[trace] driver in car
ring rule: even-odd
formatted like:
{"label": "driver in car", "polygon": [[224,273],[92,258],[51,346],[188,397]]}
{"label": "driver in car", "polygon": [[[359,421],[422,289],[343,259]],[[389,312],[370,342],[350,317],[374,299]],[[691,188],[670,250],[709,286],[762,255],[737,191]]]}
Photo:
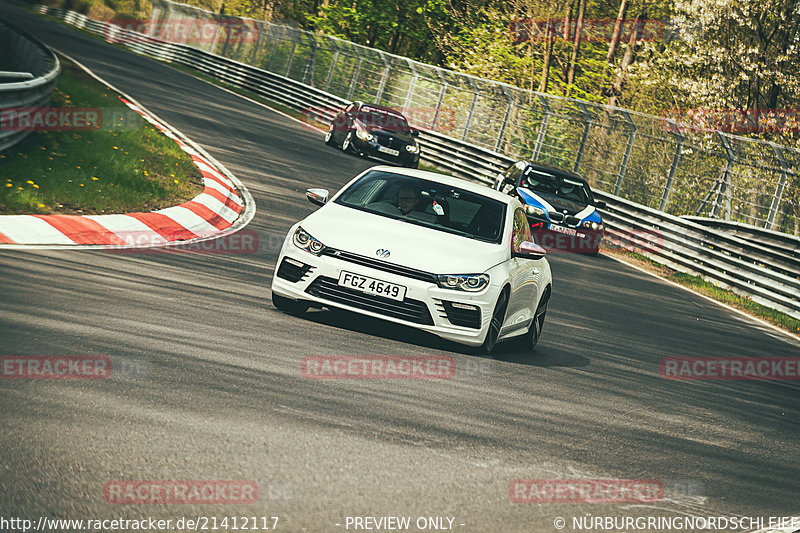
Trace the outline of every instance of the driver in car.
{"label": "driver in car", "polygon": [[397,197],[397,206],[403,216],[408,216],[413,211],[417,210],[422,202],[421,193],[417,188],[409,185],[403,185],[398,188]]}
{"label": "driver in car", "polygon": [[409,184],[404,184],[399,187],[397,193],[397,206],[403,216],[427,222],[437,222],[437,217],[430,213],[425,212],[425,203],[422,197],[421,190],[416,186]]}
{"label": "driver in car", "polygon": [[399,185],[394,196],[391,200],[384,199],[376,203],[370,204],[370,208],[375,211],[395,215],[406,217],[426,222],[437,222],[437,216],[431,213],[425,212],[426,205],[419,187],[409,183],[404,183]]}

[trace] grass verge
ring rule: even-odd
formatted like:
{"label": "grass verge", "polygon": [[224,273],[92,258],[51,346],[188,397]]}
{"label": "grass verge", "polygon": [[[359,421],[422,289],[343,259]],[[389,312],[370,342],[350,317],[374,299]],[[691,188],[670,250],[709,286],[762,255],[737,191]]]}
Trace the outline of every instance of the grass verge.
{"label": "grass verge", "polygon": [[50,105],[55,108],[100,108],[104,122],[101,128],[84,131],[35,131],[19,144],[0,154],[3,184],[0,188],[0,214],[104,214],[154,210],[179,204],[192,198],[203,191],[201,175],[189,156],[176,144],[125,106],[113,91],[99,83],[77,66],[61,57],[62,71]]}
{"label": "grass verge", "polygon": [[795,334],[800,334],[800,320],[752,301],[748,298],[737,294],[732,291],[718,287],[699,276],[679,272],[658,263],[643,255],[618,248],[603,246],[602,253],[615,256],[670,281],[688,288],[695,292],[706,296],[770,323],[788,332]]}

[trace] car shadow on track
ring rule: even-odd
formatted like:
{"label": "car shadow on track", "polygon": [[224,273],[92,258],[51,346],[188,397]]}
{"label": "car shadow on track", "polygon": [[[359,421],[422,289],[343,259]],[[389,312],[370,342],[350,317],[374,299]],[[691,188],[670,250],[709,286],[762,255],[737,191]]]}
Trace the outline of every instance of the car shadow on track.
{"label": "car shadow on track", "polygon": [[588,358],[543,342],[532,352],[521,352],[506,343],[499,343],[491,355],[481,354],[477,349],[449,341],[432,334],[409,327],[343,310],[313,309],[296,318],[317,324],[360,333],[380,339],[396,341],[408,344],[411,351],[416,347],[423,347],[433,350],[491,359],[503,362],[540,367],[563,367],[578,368],[587,366],[592,361]]}
{"label": "car shadow on track", "polygon": [[542,343],[532,352],[521,352],[517,350],[513,350],[508,344],[502,342],[498,344],[492,355],[496,360],[511,363],[545,368],[550,367],[558,367],[579,368],[588,366],[591,362],[589,358],[560,348],[552,345],[548,345],[543,341],[539,341]]}

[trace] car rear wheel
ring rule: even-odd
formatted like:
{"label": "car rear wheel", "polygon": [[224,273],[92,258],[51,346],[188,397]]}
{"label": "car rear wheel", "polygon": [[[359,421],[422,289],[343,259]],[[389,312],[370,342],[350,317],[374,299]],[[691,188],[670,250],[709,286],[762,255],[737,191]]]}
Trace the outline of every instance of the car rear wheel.
{"label": "car rear wheel", "polygon": [[331,123],[325,135],[325,142],[326,144],[331,146],[335,144],[335,142],[333,138],[334,128],[334,123]]}
{"label": "car rear wheel", "polygon": [[347,135],[342,143],[342,151],[346,153],[353,153],[352,144],[352,131],[350,131]]}
{"label": "car rear wheel", "polygon": [[273,292],[272,295],[272,301],[274,306],[278,309],[286,313],[294,315],[299,315],[305,312],[308,308],[309,304],[303,301],[295,300],[278,295]]}
{"label": "car rear wheel", "polygon": [[501,293],[495,306],[484,342],[481,347],[480,351],[486,354],[490,354],[495,348],[502,326],[505,321],[505,317],[508,303],[508,291],[504,289]]}
{"label": "car rear wheel", "polygon": [[522,351],[532,351],[538,343],[542,333],[542,329],[544,325],[550,294],[549,287],[540,300],[538,305],[532,322],[527,333],[510,341],[515,349]]}

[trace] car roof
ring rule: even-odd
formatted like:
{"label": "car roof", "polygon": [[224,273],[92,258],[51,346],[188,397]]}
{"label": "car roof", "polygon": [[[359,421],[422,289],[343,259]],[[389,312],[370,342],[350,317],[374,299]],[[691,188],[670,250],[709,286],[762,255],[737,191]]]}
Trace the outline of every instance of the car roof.
{"label": "car roof", "polygon": [[467,191],[476,193],[502,202],[506,204],[512,204],[516,199],[511,196],[491,188],[489,186],[467,180],[462,178],[454,177],[439,173],[416,169],[397,167],[385,165],[380,165],[371,168],[368,170],[376,170],[428,180],[459,188]]}
{"label": "car roof", "polygon": [[563,175],[580,182],[588,186],[589,185],[588,181],[579,174],[574,172],[537,162],[532,162],[525,160],[523,160],[526,164],[532,167],[546,171]]}
{"label": "car roof", "polygon": [[393,108],[376,104],[373,104],[364,102],[360,102],[358,107],[360,109],[364,107],[370,107],[375,109],[389,112],[397,114],[403,116],[401,112]]}

